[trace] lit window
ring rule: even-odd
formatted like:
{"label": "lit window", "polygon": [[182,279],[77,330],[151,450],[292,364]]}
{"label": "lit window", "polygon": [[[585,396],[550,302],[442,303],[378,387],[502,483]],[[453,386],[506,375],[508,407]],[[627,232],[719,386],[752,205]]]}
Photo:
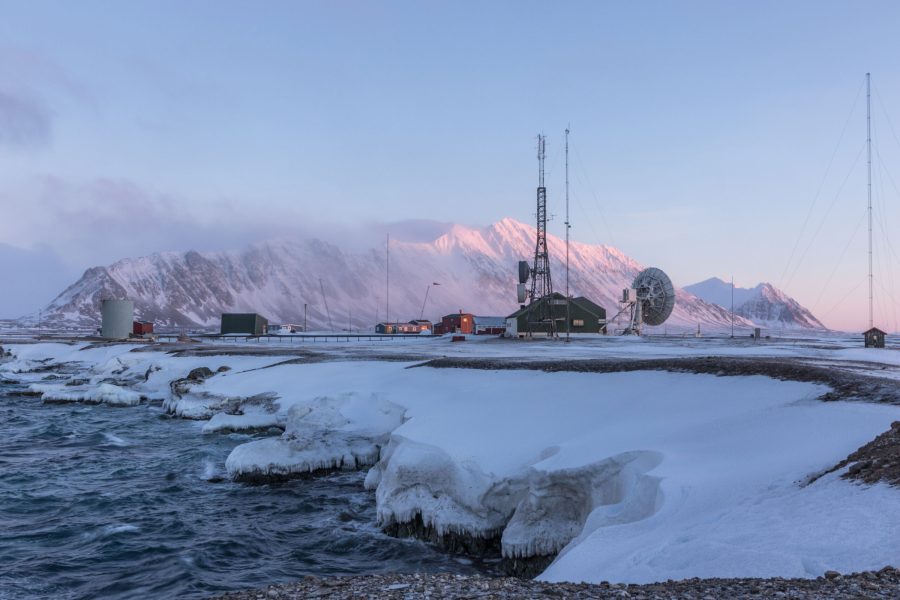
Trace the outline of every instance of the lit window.
{"label": "lit window", "polygon": [[584,321],[581,319],[574,319],[573,322],[573,326],[575,326],[579,327],[584,326]]}

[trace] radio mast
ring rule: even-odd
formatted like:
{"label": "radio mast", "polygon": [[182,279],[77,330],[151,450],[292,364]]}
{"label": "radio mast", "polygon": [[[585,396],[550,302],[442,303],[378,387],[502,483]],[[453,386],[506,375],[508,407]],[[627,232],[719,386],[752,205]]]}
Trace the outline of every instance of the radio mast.
{"label": "radio mast", "polygon": [[874,328],[873,303],[873,261],[872,220],[872,179],[871,124],[870,93],[870,73],[866,73],[867,109],[867,179],[868,215],[868,313],[869,329]]}
{"label": "radio mast", "polygon": [[[553,294],[546,235],[547,213],[547,203],[545,181],[545,151],[546,139],[543,134],[538,134],[537,154],[539,165],[539,180],[537,190],[536,228],[537,234],[530,297],[531,304]],[[548,298],[542,305],[539,311],[539,322],[548,322],[548,336],[552,337],[555,333],[555,323],[553,319],[552,298]]]}
{"label": "radio mast", "polygon": [[569,211],[569,162],[568,160],[569,144],[568,140],[570,131],[568,127],[565,130],[565,193],[566,215],[565,226],[566,240],[566,294],[566,342],[570,341],[570,330],[571,326],[570,305],[569,276],[569,250],[570,226]]}

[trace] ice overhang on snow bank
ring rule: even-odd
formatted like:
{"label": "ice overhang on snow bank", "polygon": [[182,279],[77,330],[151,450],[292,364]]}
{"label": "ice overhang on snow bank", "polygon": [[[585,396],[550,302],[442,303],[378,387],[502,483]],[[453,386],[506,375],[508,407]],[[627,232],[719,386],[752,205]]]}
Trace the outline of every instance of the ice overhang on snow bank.
{"label": "ice overhang on snow bank", "polygon": [[280,437],[258,440],[241,445],[234,449],[226,461],[226,468],[231,478],[248,481],[267,481],[334,469],[357,469],[374,464],[378,459],[382,445],[387,441],[391,432],[402,424],[404,409],[376,395],[349,392],[335,396],[319,396],[308,402],[295,404],[288,410],[285,433]]}

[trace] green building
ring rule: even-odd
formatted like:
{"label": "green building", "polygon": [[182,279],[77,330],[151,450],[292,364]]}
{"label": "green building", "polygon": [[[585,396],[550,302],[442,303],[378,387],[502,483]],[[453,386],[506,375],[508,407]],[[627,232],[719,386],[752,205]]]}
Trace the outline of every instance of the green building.
{"label": "green building", "polygon": [[267,333],[268,320],[257,313],[223,313],[221,319],[221,335],[232,334],[261,335]]}
{"label": "green building", "polygon": [[557,333],[565,335],[568,327],[570,333],[606,333],[606,310],[585,297],[569,298],[569,317],[567,322],[566,298],[563,294],[554,293],[528,305],[506,318],[506,337],[522,337],[530,333],[546,335],[550,330],[550,319],[554,322]]}

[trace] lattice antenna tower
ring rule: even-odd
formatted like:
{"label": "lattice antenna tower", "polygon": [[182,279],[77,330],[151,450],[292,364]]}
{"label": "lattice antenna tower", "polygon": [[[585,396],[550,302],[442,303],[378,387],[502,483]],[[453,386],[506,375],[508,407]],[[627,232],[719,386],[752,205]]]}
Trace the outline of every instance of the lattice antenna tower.
{"label": "lattice antenna tower", "polygon": [[[537,233],[530,294],[530,303],[536,302],[553,293],[546,233],[547,229],[547,200],[545,182],[545,167],[546,139],[544,135],[538,134],[537,154],[539,166],[539,179],[537,191],[536,229]],[[541,311],[540,319],[549,321],[551,335],[554,331],[554,322],[552,318],[550,303],[545,303]]]}

